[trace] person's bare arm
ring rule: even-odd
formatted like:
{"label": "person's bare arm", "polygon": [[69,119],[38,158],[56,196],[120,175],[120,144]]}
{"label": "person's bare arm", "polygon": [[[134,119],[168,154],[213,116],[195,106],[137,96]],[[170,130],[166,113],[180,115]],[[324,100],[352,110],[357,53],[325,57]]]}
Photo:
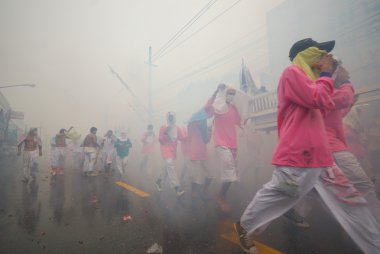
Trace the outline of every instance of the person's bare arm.
{"label": "person's bare arm", "polygon": [[24,138],[18,145],[18,151],[17,155],[20,156],[21,154],[22,145],[24,144],[25,140]]}

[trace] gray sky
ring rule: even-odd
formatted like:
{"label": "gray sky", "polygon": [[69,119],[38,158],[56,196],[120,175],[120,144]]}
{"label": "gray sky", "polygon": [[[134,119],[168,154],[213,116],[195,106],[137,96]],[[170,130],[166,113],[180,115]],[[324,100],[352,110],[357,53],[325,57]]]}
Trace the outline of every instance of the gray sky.
{"label": "gray sky", "polygon": [[[109,70],[108,65],[112,66],[124,79],[143,102],[147,105],[148,68],[146,64],[149,44],[153,49],[153,54],[161,47],[202,8],[207,4],[210,0],[141,0],[137,1],[119,0],[108,1],[100,0],[0,0],[0,30],[1,34],[0,49],[0,85],[30,83],[38,84],[36,88],[14,88],[1,90],[9,100],[13,109],[25,112],[25,122],[30,126],[42,126],[50,133],[56,132],[59,128],[73,125],[82,132],[86,132],[92,126],[98,126],[101,135],[109,128],[122,127],[131,127],[146,123],[139,119],[142,114],[140,110],[137,116],[128,104],[137,104]],[[242,0],[198,33],[194,33],[235,3],[238,0],[219,0],[178,39],[177,44],[189,36],[192,37],[155,62],[156,66],[153,71],[153,104],[157,112],[156,122],[163,122],[162,117],[167,110],[175,110],[178,105],[177,95],[189,91],[203,92],[190,87],[205,84],[213,88],[221,81],[237,85],[241,61],[243,57],[253,73],[257,72],[266,67],[268,62],[267,55],[265,20],[266,12],[283,1],[280,0]],[[202,105],[209,94],[190,95],[194,97],[194,105]]]}

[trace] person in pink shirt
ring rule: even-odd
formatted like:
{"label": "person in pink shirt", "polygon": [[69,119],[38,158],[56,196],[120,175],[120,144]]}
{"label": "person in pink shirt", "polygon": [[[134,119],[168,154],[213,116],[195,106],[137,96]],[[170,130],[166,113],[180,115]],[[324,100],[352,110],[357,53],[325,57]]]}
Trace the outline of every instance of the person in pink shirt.
{"label": "person in pink shirt", "polygon": [[223,212],[230,212],[231,208],[226,201],[226,196],[229,189],[233,182],[239,181],[239,177],[237,169],[237,132],[236,127],[241,125],[240,115],[233,102],[234,97],[236,90],[232,88],[228,88],[225,84],[220,84],[217,89],[207,103],[205,109],[207,113],[214,116],[214,133],[213,131],[214,144],[221,163],[221,177],[222,185],[218,195],[217,201],[219,206]]}
{"label": "person in pink shirt", "polygon": [[242,249],[248,253],[260,253],[250,238],[253,234],[262,232],[271,221],[279,217],[292,208],[314,188],[316,189],[321,198],[343,228],[364,253],[380,253],[380,226],[372,215],[367,206],[366,201],[347,179],[340,169],[333,164],[333,159],[329,148],[323,115],[328,111],[334,109],[335,105],[332,96],[334,89],[332,75],[336,66],[334,59],[328,54],[334,47],[335,41],[319,43],[309,38],[297,42],[291,47],[289,55],[292,65],[288,66],[281,75],[278,87],[278,106],[277,119],[279,140],[273,155],[272,162],[276,167],[272,175],[272,179],[260,189],[245,210],[239,221],[234,224]]}
{"label": "person in pink shirt", "polygon": [[334,160],[338,167],[341,168],[347,177],[353,184],[364,196],[368,202],[369,208],[380,224],[380,204],[377,197],[374,184],[363,169],[355,156],[350,151],[346,142],[343,124],[343,117],[348,113],[355,101],[355,91],[349,79],[349,74],[345,68],[339,64],[334,76],[335,76],[334,85],[335,89],[332,98],[335,105],[335,108],[327,113],[325,117],[325,125],[330,149],[333,155]]}
{"label": "person in pink shirt", "polygon": [[143,154],[143,158],[140,164],[140,170],[146,167],[146,166],[148,162],[149,158],[154,151],[155,146],[156,142],[156,136],[154,132],[154,128],[152,124],[149,124],[147,127],[147,131],[142,134],[141,141],[143,144],[143,146],[141,152]]}
{"label": "person in pink shirt", "polygon": [[[374,185],[360,164],[355,156],[350,150],[347,144],[345,134],[343,123],[343,118],[348,114],[356,100],[355,93],[353,86],[349,80],[349,74],[339,61],[338,67],[334,73],[334,91],[331,96],[334,103],[334,108],[325,114],[324,119],[329,148],[333,156],[334,161],[359,192],[367,199],[370,210],[380,224],[380,204],[377,198]],[[305,200],[300,207],[303,211],[303,217],[311,210],[311,202],[315,197],[310,197]],[[296,224],[296,220],[292,222]],[[292,217],[286,216],[290,219]],[[292,213],[296,213],[294,210]]]}
{"label": "person in pink shirt", "polygon": [[210,167],[207,167],[206,163],[208,159],[207,145],[210,139],[211,133],[208,128],[207,123],[207,119],[211,117],[203,108],[202,109],[192,115],[192,116],[188,122],[187,128],[188,138],[188,149],[187,153],[190,163],[190,171],[192,183],[192,196],[195,197],[201,196],[205,196],[210,185],[212,181],[213,175]]}
{"label": "person in pink shirt", "polygon": [[167,124],[161,125],[159,133],[160,151],[165,163],[165,165],[162,170],[155,183],[158,191],[162,191],[162,181],[166,178],[168,178],[170,185],[176,190],[177,196],[181,196],[184,194],[184,190],[181,189],[178,177],[175,171],[174,162],[176,158],[176,153],[178,140],[182,141],[186,140],[186,136],[182,130],[176,124],[176,116],[174,112],[167,112]]}

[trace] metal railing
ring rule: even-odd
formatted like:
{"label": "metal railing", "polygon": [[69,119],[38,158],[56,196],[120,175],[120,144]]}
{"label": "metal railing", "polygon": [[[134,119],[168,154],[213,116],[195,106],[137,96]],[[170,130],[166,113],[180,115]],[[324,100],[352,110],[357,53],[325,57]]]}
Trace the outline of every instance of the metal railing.
{"label": "metal railing", "polygon": [[250,101],[249,108],[250,115],[249,116],[249,122],[252,128],[256,130],[261,130],[268,131],[275,130],[277,125],[276,121],[277,111],[277,92],[273,91],[274,92],[267,92],[253,96]]}
{"label": "metal railing", "polygon": [[251,107],[250,111],[252,114],[259,113],[265,111],[272,111],[277,109],[277,92],[267,92],[262,94],[256,95],[251,99],[251,104],[250,102]]}
{"label": "metal railing", "polygon": [[[275,91],[260,94],[253,96],[250,102],[249,110],[250,114],[249,116],[250,122],[252,126],[255,130],[270,131],[275,130],[277,125],[277,92]],[[367,86],[367,87],[359,89],[356,92],[358,99],[355,105],[365,104],[376,101],[380,100],[380,86]]]}

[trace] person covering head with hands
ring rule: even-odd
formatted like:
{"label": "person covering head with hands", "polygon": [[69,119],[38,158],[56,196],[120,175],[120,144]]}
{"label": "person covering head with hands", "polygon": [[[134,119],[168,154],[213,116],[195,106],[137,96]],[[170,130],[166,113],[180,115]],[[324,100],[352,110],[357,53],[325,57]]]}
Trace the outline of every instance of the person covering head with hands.
{"label": "person covering head with hands", "polygon": [[217,200],[219,206],[222,211],[228,213],[231,209],[226,200],[227,193],[232,183],[240,180],[237,168],[237,132],[236,127],[241,125],[241,120],[239,112],[233,103],[236,91],[234,88],[231,88],[222,83],[218,85],[217,89],[207,103],[205,109],[208,114],[214,116],[214,130],[213,137],[216,151],[218,155],[220,164],[222,186],[219,192]]}
{"label": "person covering head with hands", "polygon": [[350,80],[350,76],[346,68],[344,68],[341,61],[337,59],[337,68],[333,76],[334,80],[334,93],[332,94],[332,98],[335,105],[334,109],[326,113],[325,118],[325,126],[328,138],[329,147],[336,165],[344,172],[348,179],[352,182],[356,189],[361,192],[368,202],[369,209],[380,224],[380,204],[375,191],[375,187],[369,176],[367,174],[362,167],[357,158],[349,149],[346,140],[343,124],[343,119],[350,111],[357,99],[354,88]]}
{"label": "person covering head with hands", "polygon": [[[292,208],[314,188],[315,188],[323,201],[341,225],[363,252],[372,254],[380,252],[380,226],[374,218],[369,210],[365,200],[337,166],[333,167],[334,163],[329,147],[323,117],[326,112],[334,109],[335,105],[332,96],[334,89],[332,75],[336,67],[336,62],[329,53],[335,45],[334,41],[319,43],[311,39],[305,39],[295,43],[290,49],[289,56],[292,64],[285,69],[280,78],[278,88],[278,110],[277,114],[278,142],[273,155],[272,162],[275,166],[272,179],[260,189],[245,210],[239,221],[234,224],[242,249],[248,253],[260,253],[250,238],[253,234],[262,232],[271,221],[279,217]],[[352,218],[361,218],[358,221]]]}
{"label": "person covering head with hands", "polygon": [[61,128],[54,138],[52,144],[51,142],[52,168],[51,173],[54,177],[57,173],[57,168],[59,174],[62,175],[64,174],[64,169],[66,154],[66,139],[71,139],[68,135],[68,133],[73,129],[72,125],[68,130]]}

